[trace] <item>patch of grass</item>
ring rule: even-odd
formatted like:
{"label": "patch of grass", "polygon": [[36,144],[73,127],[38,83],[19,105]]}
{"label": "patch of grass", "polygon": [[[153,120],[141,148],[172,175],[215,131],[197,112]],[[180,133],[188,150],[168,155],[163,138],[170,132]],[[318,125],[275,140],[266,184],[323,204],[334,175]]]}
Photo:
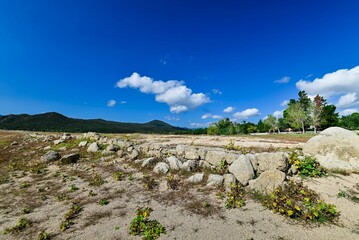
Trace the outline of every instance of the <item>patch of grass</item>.
{"label": "patch of grass", "polygon": [[339,197],[337,198],[346,198],[351,201],[355,203],[359,203],[359,191],[356,190],[359,190],[359,183],[358,185],[357,183],[356,188],[351,189],[347,191],[340,191],[337,196]]}
{"label": "patch of grass", "polygon": [[219,213],[220,209],[217,205],[211,204],[208,200],[204,199],[200,199],[194,198],[193,199],[189,199],[184,205],[185,209],[190,212],[204,217],[208,217]]}
{"label": "patch of grass", "polygon": [[24,189],[29,187],[32,185],[28,182],[27,181],[23,182],[19,185],[20,189]]}
{"label": "patch of grass", "polygon": [[107,182],[101,178],[103,177],[99,174],[100,173],[94,172],[92,176],[92,179],[89,184],[91,186],[96,186],[98,187],[104,184],[105,183]]}
{"label": "patch of grass", "polygon": [[22,217],[14,227],[6,228],[3,232],[4,235],[11,233],[17,233],[23,231],[32,225],[31,221],[28,219],[24,217]]}
{"label": "patch of grass", "polygon": [[63,201],[67,201],[71,199],[69,195],[63,193],[57,196],[57,200],[60,202]]}
{"label": "patch of grass", "polygon": [[243,206],[245,206],[245,201],[244,199],[245,195],[245,191],[243,187],[238,183],[236,184],[232,183],[229,190],[226,194],[226,197],[225,206],[227,209],[236,208],[240,208]]}
{"label": "patch of grass", "polygon": [[28,207],[24,208],[21,210],[22,215],[23,214],[28,214],[32,212],[32,209],[30,208],[26,208]]}
{"label": "patch of grass", "polygon": [[155,180],[155,179],[149,176],[144,176],[142,179],[143,185],[144,183],[144,188],[148,190],[152,190],[156,188],[157,188],[158,184]]}
{"label": "patch of grass", "polygon": [[49,240],[51,239],[51,235],[45,231],[43,230],[44,231],[40,231],[37,236],[37,240]]}
{"label": "patch of grass", "polygon": [[150,214],[153,210],[150,208],[138,208],[136,211],[136,217],[131,221],[130,226],[130,235],[136,236],[137,235],[142,236],[143,239],[147,240],[151,240],[159,238],[161,234],[166,234],[166,231],[164,227],[156,220],[149,220]]}
{"label": "patch of grass", "polygon": [[72,221],[73,219],[77,217],[80,212],[82,211],[82,207],[78,206],[80,205],[73,204],[69,210],[65,213],[64,220],[61,222],[59,227],[61,231],[65,231],[67,229],[72,225],[75,224]]}
{"label": "patch of grass", "polygon": [[99,201],[99,205],[104,206],[109,204],[109,200],[105,199],[100,199]]}
{"label": "patch of grass", "polygon": [[240,151],[242,154],[246,154],[250,152],[248,148],[247,150],[247,148],[236,145],[235,144],[233,139],[231,139],[228,144],[223,147],[228,150]]}
{"label": "patch of grass", "polygon": [[218,166],[217,166],[213,169],[212,169],[214,173],[224,175],[222,174],[227,174],[229,172],[228,169],[229,165],[226,161],[225,159],[222,159],[219,164]]}
{"label": "patch of grass", "polygon": [[304,220],[323,223],[328,222],[334,223],[338,219],[339,213],[336,209],[336,206],[332,204],[328,204],[319,198],[318,194],[304,186],[302,183],[295,183],[291,181],[283,187],[278,187],[274,192],[269,195],[262,195],[259,193],[254,193],[254,197],[260,201],[264,206],[272,210],[273,212],[278,213],[287,217],[299,220]]}
{"label": "patch of grass", "polygon": [[168,189],[177,190],[179,189],[180,180],[175,178],[176,177],[172,175],[168,175],[167,177],[166,175],[167,185],[170,188]]}
{"label": "patch of grass", "polygon": [[122,172],[119,171],[115,172],[112,176],[115,181],[121,181],[125,180],[125,174]]}
{"label": "patch of grass", "polygon": [[90,190],[88,195],[92,197],[92,196],[96,196],[97,194],[92,190]]}
{"label": "patch of grass", "polygon": [[297,168],[299,176],[310,177],[321,177],[327,174],[325,170],[314,157],[309,156],[305,156],[303,160],[299,158],[297,153],[293,152],[290,156],[289,159],[289,163],[295,166]]}
{"label": "patch of grass", "polygon": [[70,187],[70,191],[73,192],[77,191],[78,190],[80,189],[74,184],[73,183]]}

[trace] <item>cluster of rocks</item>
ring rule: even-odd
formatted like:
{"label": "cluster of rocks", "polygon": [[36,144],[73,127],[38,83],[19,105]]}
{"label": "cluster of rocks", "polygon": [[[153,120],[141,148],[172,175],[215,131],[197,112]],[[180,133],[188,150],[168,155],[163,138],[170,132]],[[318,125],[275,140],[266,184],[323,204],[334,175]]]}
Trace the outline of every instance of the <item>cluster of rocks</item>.
{"label": "cluster of rocks", "polygon": [[[287,175],[296,173],[295,167],[289,164],[289,152],[269,152],[242,154],[241,152],[228,150],[221,148],[212,148],[200,146],[184,145],[171,145],[155,142],[135,143],[124,139],[104,137],[97,133],[86,133],[81,136],[77,136],[78,139],[85,139],[78,144],[78,148],[86,148],[86,151],[91,153],[100,152],[116,162],[125,160],[132,161],[142,168],[152,169],[155,174],[166,174],[170,172],[183,171],[193,172],[195,173],[186,180],[193,183],[200,183],[207,179],[207,186],[224,186],[228,187],[231,183],[238,182],[242,185],[258,191],[267,193],[282,185],[285,180]],[[308,141],[303,147],[304,153],[317,157],[321,164],[328,168],[341,168],[341,167],[359,170],[359,166],[358,162],[359,156],[359,137],[355,134],[349,131],[338,128],[330,128]],[[80,157],[78,153],[69,154],[61,157],[58,152],[53,151],[49,151],[41,158],[45,161],[50,162],[59,160],[63,163],[72,163],[77,161]],[[204,169],[216,169],[224,165],[228,166],[228,173],[224,174],[209,174],[208,178],[205,178]],[[74,137],[69,134],[65,134],[53,140],[53,144],[57,144],[68,141]],[[334,160],[325,160],[329,157],[335,156]],[[343,142],[346,146],[342,148]],[[106,146],[104,150],[102,146]]]}

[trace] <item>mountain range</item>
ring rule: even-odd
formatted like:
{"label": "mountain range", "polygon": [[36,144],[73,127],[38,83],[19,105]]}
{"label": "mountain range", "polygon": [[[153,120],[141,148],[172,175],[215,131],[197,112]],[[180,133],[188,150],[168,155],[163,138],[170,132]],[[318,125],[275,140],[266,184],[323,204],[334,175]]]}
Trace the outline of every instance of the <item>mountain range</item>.
{"label": "mountain range", "polygon": [[9,130],[47,131],[50,132],[87,132],[112,133],[183,133],[187,131],[187,129],[173,126],[162,121],[155,120],[145,123],[130,123],[110,121],[99,119],[79,119],[67,117],[57,112],[51,112],[47,113],[31,115],[27,114],[20,114],[0,115],[0,129]]}

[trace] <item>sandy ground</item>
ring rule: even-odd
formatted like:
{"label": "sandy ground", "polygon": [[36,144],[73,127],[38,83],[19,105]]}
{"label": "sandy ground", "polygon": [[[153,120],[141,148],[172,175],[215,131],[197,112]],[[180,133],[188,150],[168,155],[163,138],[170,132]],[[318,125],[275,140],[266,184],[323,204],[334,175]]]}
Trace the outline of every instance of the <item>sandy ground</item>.
{"label": "sandy ground", "polygon": [[[338,224],[308,224],[285,218],[268,210],[252,199],[247,199],[246,206],[239,209],[225,209],[223,200],[219,200],[216,194],[219,190],[206,187],[202,184],[190,185],[181,180],[179,190],[171,190],[161,191],[157,188],[147,191],[141,179],[144,174],[152,174],[148,171],[139,169],[125,161],[119,159],[116,164],[105,161],[99,161],[99,155],[85,155],[77,165],[62,165],[52,164],[44,166],[45,172],[39,173],[30,170],[43,153],[42,148],[49,143],[41,143],[11,146],[3,150],[4,146],[0,146],[1,175],[9,173],[10,179],[0,183],[0,231],[15,225],[22,215],[31,220],[32,225],[23,232],[4,235],[0,233],[0,239],[35,239],[39,230],[45,230],[55,239],[141,239],[140,237],[129,235],[129,226],[138,207],[150,207],[154,210],[150,217],[159,221],[167,230],[167,235],[161,235],[160,239],[323,239],[359,239],[359,204],[347,198],[338,198],[338,192],[358,189],[359,175],[354,174],[349,176],[333,175],[319,179],[304,179],[305,185],[319,193],[322,198],[328,202],[336,205],[341,213]],[[83,209],[73,221],[74,224],[64,231],[59,231],[59,226],[70,206],[73,200]],[[295,147],[299,142],[280,142],[276,140],[264,139],[260,141],[256,138],[239,138],[235,140],[241,142],[243,146],[254,144],[271,144],[277,147]],[[191,143],[193,139],[189,136],[160,136],[141,135],[141,141],[170,141],[177,144]],[[194,137],[194,142],[199,141],[201,145],[213,144],[215,146],[222,146],[228,143],[228,137]],[[22,137],[1,133],[0,143],[7,144],[14,140],[21,141]],[[106,182],[99,186],[90,186],[95,172]],[[126,177],[123,181],[115,181],[111,175],[118,170],[124,172]],[[104,198],[110,200],[108,205],[100,206],[98,202]],[[59,201],[58,196],[62,194],[68,195],[70,200]],[[158,183],[164,182],[165,177],[153,175]],[[23,208],[31,208],[32,212],[28,214],[21,213]],[[29,182],[28,188],[21,188],[23,182]],[[19,165],[10,168],[8,166],[15,162]],[[96,196],[88,196],[91,189]],[[203,202],[208,202],[210,207],[204,207]],[[70,191],[73,184],[78,190]]]}

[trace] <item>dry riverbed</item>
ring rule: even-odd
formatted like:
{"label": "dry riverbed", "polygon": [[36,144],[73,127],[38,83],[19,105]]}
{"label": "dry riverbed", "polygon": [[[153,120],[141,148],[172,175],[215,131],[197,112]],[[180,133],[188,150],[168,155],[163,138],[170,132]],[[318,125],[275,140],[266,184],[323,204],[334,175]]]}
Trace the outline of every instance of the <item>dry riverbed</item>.
{"label": "dry riverbed", "polygon": [[[41,231],[48,233],[52,239],[142,239],[129,234],[129,227],[138,207],[151,207],[153,211],[150,218],[156,220],[164,226],[167,232],[158,239],[340,239],[359,239],[359,204],[356,198],[359,191],[359,175],[353,174],[348,176],[335,174],[316,179],[304,179],[304,184],[318,193],[328,203],[335,204],[340,212],[339,221],[334,224],[315,224],[296,221],[274,213],[264,207],[258,202],[249,197],[246,200],[246,205],[239,209],[225,209],[223,200],[218,198],[218,193],[225,190],[214,187],[207,187],[205,183],[193,184],[185,180],[194,173],[180,172],[174,173],[178,179],[176,190],[168,189],[166,176],[154,174],[152,170],[144,169],[125,158],[116,155],[103,157],[100,152],[90,153],[85,149],[72,145],[73,139],[57,146],[53,144],[53,138],[30,133],[0,131],[0,239],[36,239]],[[267,136],[240,137],[145,135],[134,134],[132,135],[110,135],[138,143],[146,142],[165,143],[170,145],[183,144],[195,146],[224,147],[232,140],[236,146],[265,151],[275,151],[279,149],[295,149],[307,138],[288,136],[271,138]],[[46,163],[40,158],[50,149],[58,150],[62,156],[74,152],[79,153],[81,157],[77,163],[73,164]],[[3,234],[5,230],[15,226],[22,217],[28,220],[28,226],[21,230]],[[65,225],[69,210],[76,205],[81,209],[77,212],[73,211],[65,230],[60,227]],[[144,176],[154,180],[154,182],[144,180]]]}

